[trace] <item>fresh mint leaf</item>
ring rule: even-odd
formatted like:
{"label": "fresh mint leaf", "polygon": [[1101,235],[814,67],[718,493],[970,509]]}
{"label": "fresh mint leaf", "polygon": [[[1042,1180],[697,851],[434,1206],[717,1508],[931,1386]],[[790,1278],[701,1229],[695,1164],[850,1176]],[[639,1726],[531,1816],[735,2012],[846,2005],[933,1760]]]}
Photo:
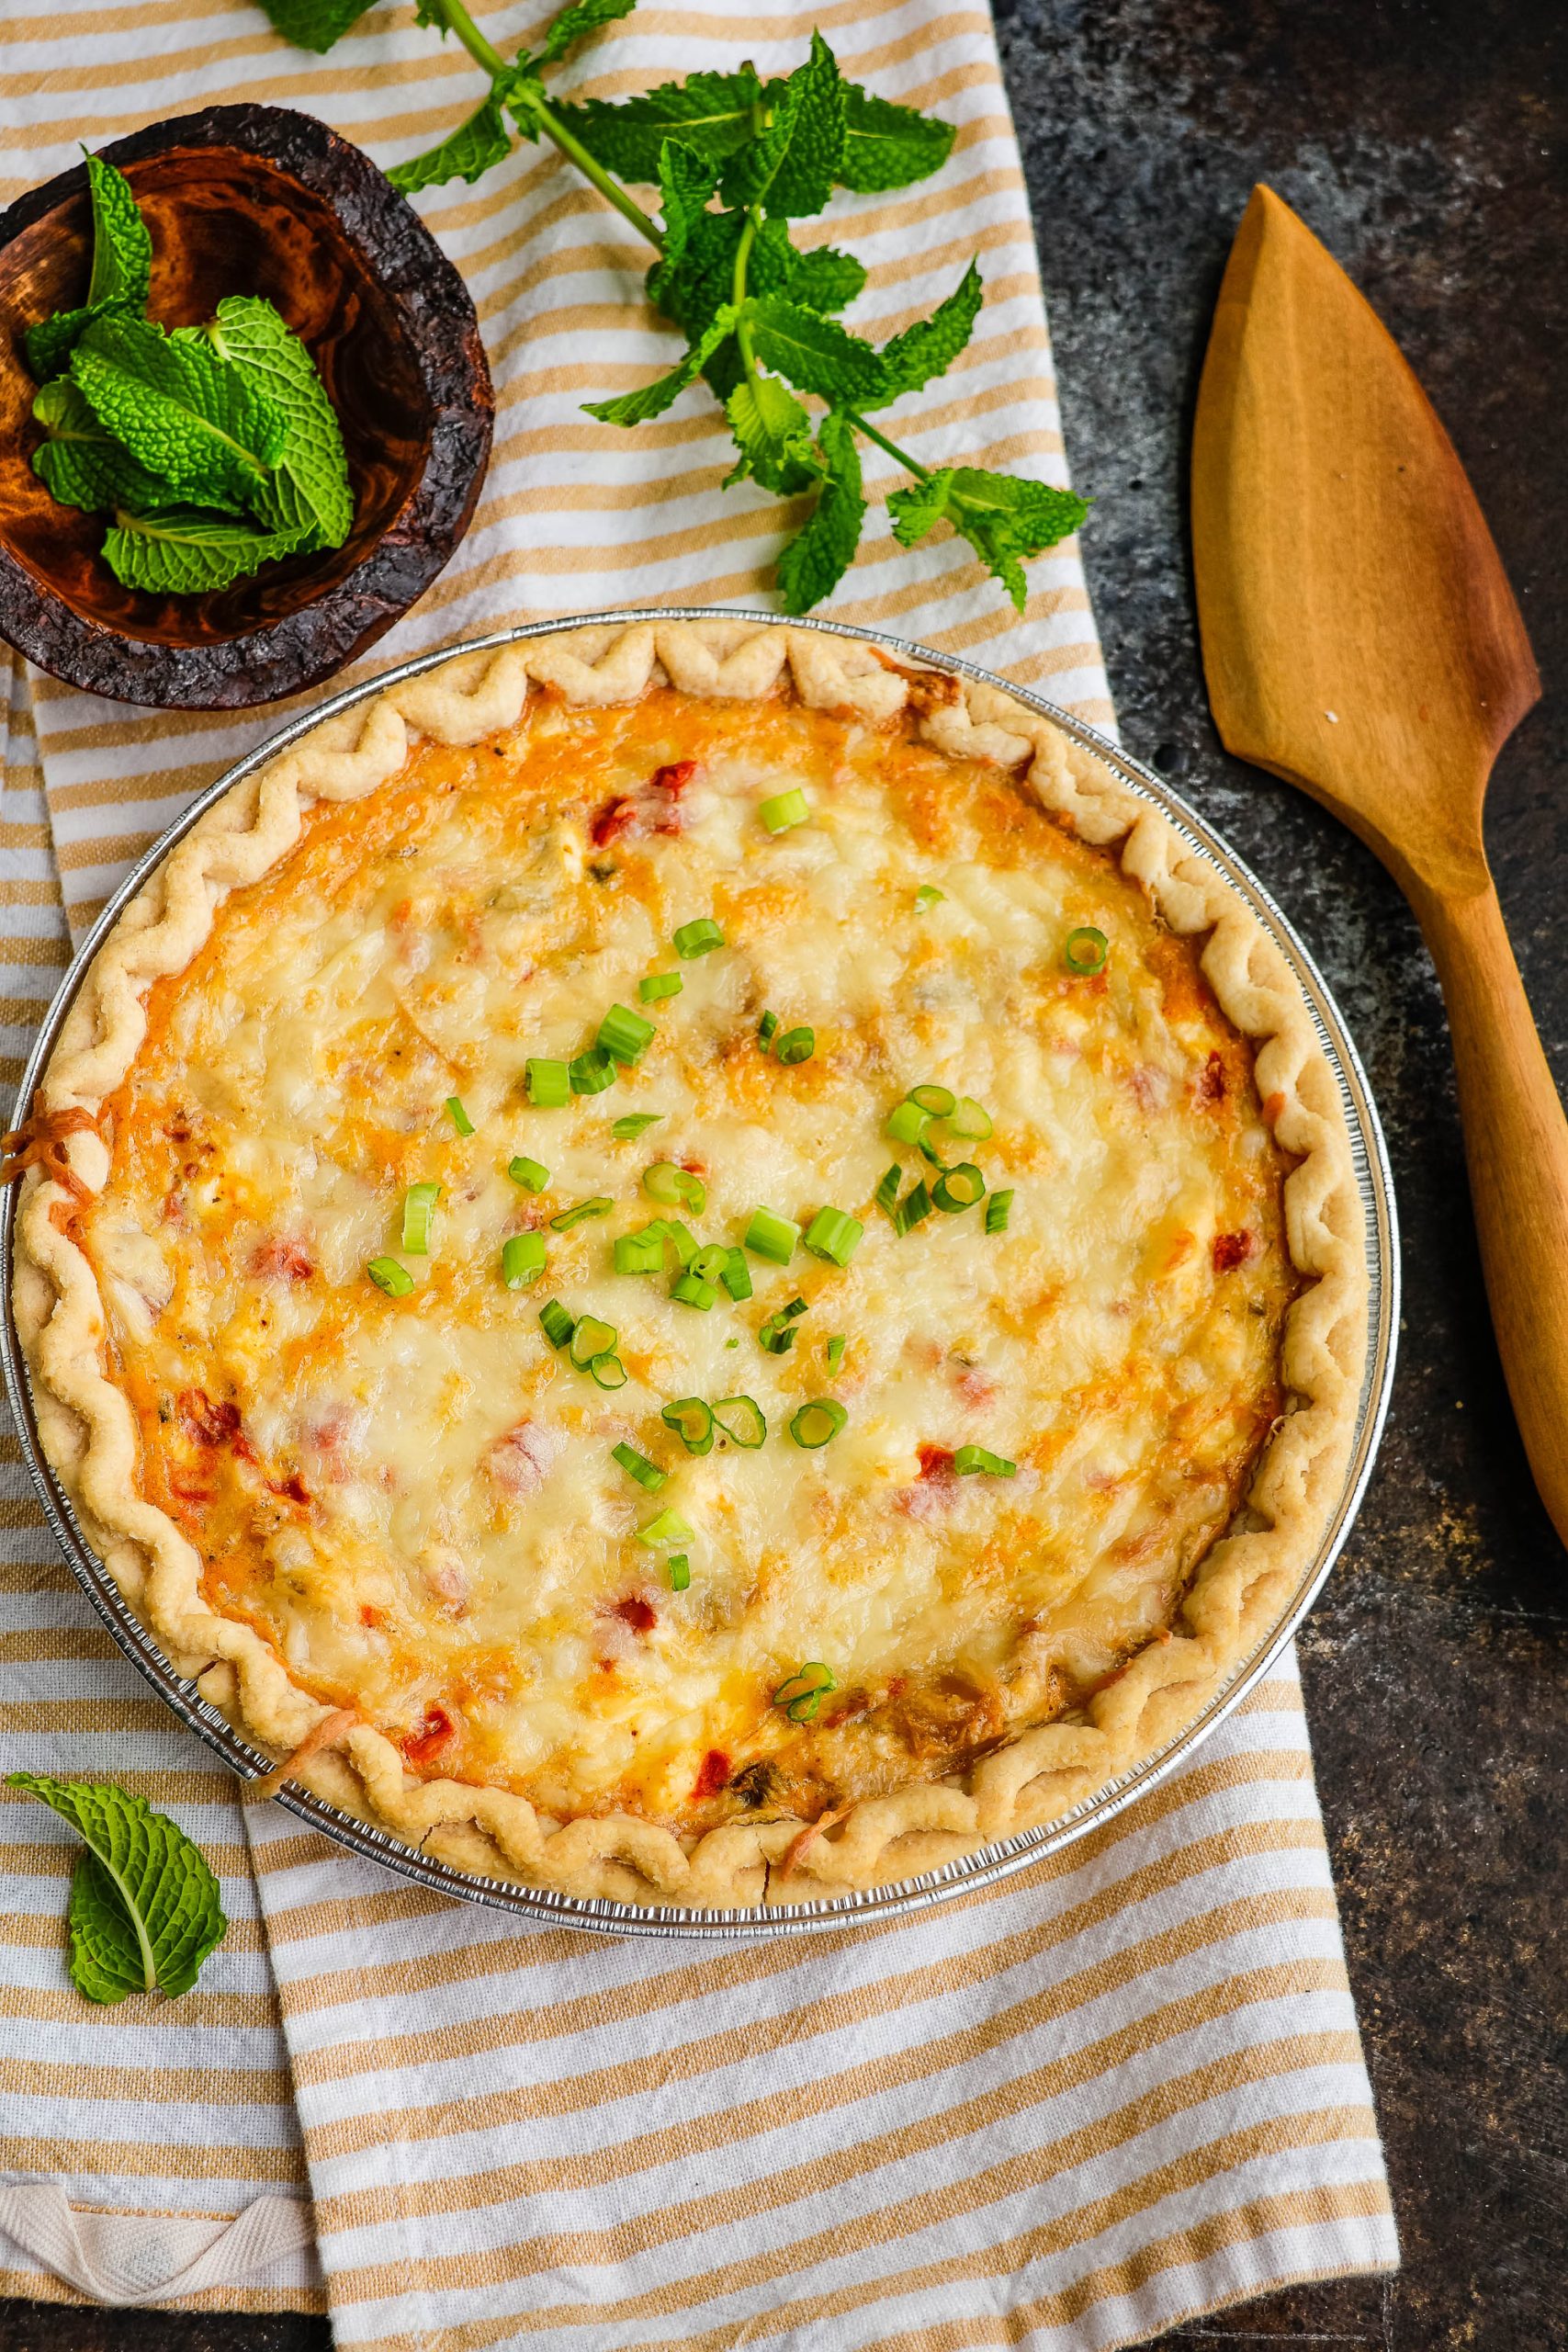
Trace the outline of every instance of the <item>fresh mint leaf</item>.
{"label": "fresh mint leaf", "polygon": [[254,572],[263,562],[298,552],[301,542],[298,532],[273,532],[258,523],[189,507],[167,507],[137,515],[119,509],[105,536],[103,554],[115,576],[126,586],[153,594],[193,594],[219,591]]}
{"label": "fresh mint leaf", "polygon": [[928,320],[918,322],[891,339],[881,353],[889,389],[882,397],[886,402],[920,389],[929,381],[942,375],[968,343],[983,301],[983,288],[977,263],[973,261],[959,286]]}
{"label": "fresh mint leaf", "polygon": [[575,0],[550,24],[540,56],[543,63],[558,61],[575,41],[606,24],[632,13],[637,0]]}
{"label": "fresh mint leaf", "polygon": [[71,1979],[90,2000],[116,2004],[131,1993],[159,1990],[171,1998],[190,1989],[205,1960],[227,1932],[217,1883],[199,1849],[171,1819],[111,1783],[64,1781],[29,1773],[12,1773],[7,1783],[40,1800],[78,1831],[85,1843],[73,1872],[69,1911]]}
{"label": "fresh mint leaf", "polygon": [[61,503],[93,512],[119,506],[139,514],[167,500],[167,485],[143,469],[103,426],[76,385],[65,377],[45,385],[34,399],[32,413],[50,435],[33,454],[32,468]]}
{"label": "fresh mint leaf", "polygon": [[735,74],[699,73],[618,102],[596,100],[558,103],[552,110],[602,165],[622,179],[650,184],[658,179],[660,147],[667,138],[674,138],[710,159],[723,159],[755,136],[754,110],[783,92],[783,80],[765,86],[750,67]]}
{"label": "fresh mint leaf", "polygon": [[843,85],[846,137],[837,176],[841,186],[856,192],[877,193],[903,187],[932,174],[947,161],[956,136],[955,126],[877,96],[854,84]]}
{"label": "fresh mint leaf", "polygon": [[110,304],[140,311],[146,308],[151,284],[152,242],[128,180],[117,168],[95,155],[86,156],[94,232],[94,255],[87,297],[90,311]]}
{"label": "fresh mint leaf", "polygon": [[851,406],[875,404],[887,397],[883,355],[835,322],[783,297],[766,297],[748,305],[757,358],[801,390]]}
{"label": "fresh mint leaf", "polygon": [[888,501],[895,536],[904,547],[911,547],[942,518],[969,541],[1021,613],[1027,592],[1021,560],[1033,557],[1080,527],[1089,510],[1078,495],[1025,478],[967,468],[944,469],[913,489],[893,492]]}
{"label": "fresh mint leaf", "polygon": [[789,496],[810,487],[821,470],[813,445],[809,415],[781,380],[765,374],[753,379],[743,377],[729,394],[725,407],[740,456],[725,482],[727,488],[750,474],[765,489]]}
{"label": "fresh mint leaf", "polygon": [[276,31],[294,46],[324,54],[365,14],[371,0],[260,0],[260,4]]}
{"label": "fresh mint leaf", "polygon": [[298,546],[341,547],[352,526],[355,508],[339,422],[307,346],[291,332],[271,301],[257,297],[233,296],[221,300],[207,333],[215,350],[269,402],[286,423],[287,432],[273,476],[256,494],[256,512],[273,531],[296,534]]}
{"label": "fresh mint leaf", "polygon": [[784,287],[791,299],[824,314],[840,311],[857,299],[866,283],[866,268],[853,255],[827,245],[801,253],[790,249],[790,265]]}
{"label": "fresh mint leaf", "polygon": [[152,322],[110,315],[90,324],[71,357],[72,375],[100,420],[141,463],[165,481],[174,497],[237,511],[247,507],[266,484],[286,436],[286,421],[269,399],[215,353],[200,331],[182,331],[171,338]]}
{"label": "fresh mint leaf", "polygon": [[435,147],[390,168],[385,175],[404,197],[458,178],[470,185],[512,151],[512,138],[506,128],[500,96],[494,88],[482,105]]}
{"label": "fresh mint leaf", "polygon": [[843,152],[845,130],[843,88],[835,56],[818,32],[813,31],[809,58],[790,75],[762,134],[735,151],[727,163],[722,187],[727,204],[748,207],[762,204],[774,215],[802,217],[821,211],[830,198]]}
{"label": "fresh mint leaf", "polygon": [[665,411],[694,380],[717,346],[733,330],[737,313],[728,305],[718,312],[699,340],[690,347],[678,366],[663,377],[633,392],[597,403],[584,404],[586,413],[602,422],[632,427]]}
{"label": "fresh mint leaf", "polygon": [[694,149],[671,138],[661,143],[658,172],[664,244],[660,268],[672,279],[682,271],[694,235],[717,187],[717,166]]}
{"label": "fresh mint leaf", "polygon": [[825,474],[814,512],[799,533],[782,550],[775,565],[775,580],[786,613],[802,615],[827,597],[852,563],[859,541],[865,511],[861,469],[853,428],[845,417],[835,412],[824,418],[818,430],[818,448]]}
{"label": "fresh mint leaf", "polygon": [[71,355],[82,334],[100,313],[85,305],[71,311],[58,312],[27,328],[23,338],[29,371],[37,382],[46,384],[62,374],[69,364]]}

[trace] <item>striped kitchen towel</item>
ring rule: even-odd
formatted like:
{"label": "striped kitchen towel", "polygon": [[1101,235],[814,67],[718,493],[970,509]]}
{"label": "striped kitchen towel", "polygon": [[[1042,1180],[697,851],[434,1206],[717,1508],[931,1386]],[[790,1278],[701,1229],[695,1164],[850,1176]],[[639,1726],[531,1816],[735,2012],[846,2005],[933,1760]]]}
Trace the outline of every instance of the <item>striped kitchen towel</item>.
{"label": "striped kitchen towel", "polygon": [[[1111,2346],[1292,2278],[1388,2267],[1396,2256],[1382,2164],[1347,1982],[1294,1668],[1287,1658],[1190,1766],[1103,1831],[1002,1884],[911,1920],[830,1937],[704,1947],[588,1938],[442,1901],[343,1854],[275,1806],[241,1814],[220,1773],[118,1657],[60,1564],[7,1440],[0,1441],[2,1765],[117,1777],[177,1814],[222,1872],[230,1939],[178,2007],[90,2010],[60,1966],[69,1841],[41,1808],[7,1801],[0,1973],[0,2284],[15,2293],[261,2309],[329,2305],[340,2343],[384,2347],[785,2347]],[[778,509],[748,485],[719,497],[728,445],[700,391],[636,435],[592,424],[580,401],[648,379],[674,346],[639,301],[637,241],[547,150],[525,148],[474,187],[432,191],[421,209],[473,288],[497,383],[496,451],[477,520],[452,566],[360,671],[504,623],[635,601],[765,605]],[[934,0],[838,0],[788,14],[718,0],[691,10],[646,3],[568,77],[604,96],[694,67],[786,69],[818,24],[854,78],[949,115],[961,135],[941,178],[884,198],[840,198],[821,230],[873,265],[854,322],[881,336],[931,309],[978,252],[988,298],[972,349],[897,430],[928,465],[956,457],[1066,479],[1028,212],[988,17]],[[478,95],[465,56],[382,6],[324,61],[283,47],[253,7],[205,0],[72,0],[46,14],[16,0],[0,34],[6,198],[123,130],[199,105],[262,97],[311,109],[390,163],[455,126]],[[69,948],[133,856],[210,777],[290,715],[153,715],[88,698],[12,664],[0,820],[1,1042],[13,1077]],[[955,541],[907,557],[877,513],[898,477],[869,454],[873,525],[831,611],[974,656],[1105,725],[1111,710],[1076,548],[1035,563],[1021,619]],[[481,12],[503,51],[538,30],[533,5]]]}

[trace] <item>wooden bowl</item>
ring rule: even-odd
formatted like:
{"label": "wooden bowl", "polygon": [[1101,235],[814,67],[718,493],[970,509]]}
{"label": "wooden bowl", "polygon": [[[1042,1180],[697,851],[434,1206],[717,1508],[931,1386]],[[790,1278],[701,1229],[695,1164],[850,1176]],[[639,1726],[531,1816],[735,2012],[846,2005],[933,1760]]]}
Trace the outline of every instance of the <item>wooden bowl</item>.
{"label": "wooden bowl", "polygon": [[128,175],[152,238],[150,315],[167,327],[203,322],[228,294],[265,295],[309,346],[341,421],[356,511],[343,548],[267,563],[255,576],[203,596],[152,595],[123,588],[100,558],[106,518],[58,504],[28,462],[42,435],[29,413],[37,388],[26,365],[22,332],[36,320],[85,300],[92,226],[85,164],[27,194],[0,216],[0,635],[42,668],[88,692],[143,705],[224,709],[265,703],[316,684],[371,644],[413,604],[446,563],[469,522],[489,461],[494,398],[472,300],[462,280],[407,203],[361,152],[312,117],[282,107],[217,107],[141,130],[98,151]]}

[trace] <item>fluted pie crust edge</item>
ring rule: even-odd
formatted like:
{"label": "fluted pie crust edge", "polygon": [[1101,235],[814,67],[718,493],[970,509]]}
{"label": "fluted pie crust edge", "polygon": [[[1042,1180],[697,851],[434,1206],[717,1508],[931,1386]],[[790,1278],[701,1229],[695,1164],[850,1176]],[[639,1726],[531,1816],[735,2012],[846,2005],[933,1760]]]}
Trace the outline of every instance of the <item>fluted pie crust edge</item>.
{"label": "fluted pie crust edge", "polygon": [[[318,1795],[459,1869],[577,1896],[704,1908],[797,1904],[908,1879],[1068,1813],[1186,1727],[1278,1622],[1313,1557],[1342,1484],[1356,1424],[1366,1347],[1362,1210],[1337,1087],[1290,967],[1236,892],[1095,754],[999,688],[897,664],[863,640],[739,619],[588,625],[452,659],[337,715],[222,796],[159,865],[98,950],[66,1020],[32,1109],[54,1124],[53,1153],[22,1177],[14,1264],[14,1303],[42,1444],[93,1548],[178,1671]],[[227,892],[254,884],[294,847],[309,805],[362,798],[399,772],[413,737],[470,746],[513,726],[536,686],[586,707],[626,703],[660,680],[696,697],[752,698],[771,693],[785,671],[805,705],[886,720],[912,704],[921,735],[943,753],[1022,769],[1045,807],[1089,843],[1118,847],[1121,864],[1174,933],[1207,935],[1201,966],[1224,1013],[1255,1044],[1257,1084],[1279,1141],[1297,1161],[1284,1183],[1286,1245],[1305,1285],[1288,1314],[1280,1363],[1290,1405],[1260,1460],[1243,1512],[1201,1562],[1167,1641],[1154,1642],[1071,1719],[1030,1729],[963,1772],[864,1800],[819,1834],[795,1820],[726,1824],[687,1844],[661,1825],[625,1814],[553,1823],[513,1792],[409,1775],[399,1749],[377,1729],[322,1706],[250,1627],[214,1613],[200,1593],[200,1555],[171,1518],[138,1493],[138,1434],[130,1401],[106,1373],[106,1316],[92,1263],[62,1227],[75,1182],[96,1193],[108,1177],[109,1151],[95,1129],[59,1114],[96,1113],[125,1079],[142,1042],[149,986],[188,967]]]}

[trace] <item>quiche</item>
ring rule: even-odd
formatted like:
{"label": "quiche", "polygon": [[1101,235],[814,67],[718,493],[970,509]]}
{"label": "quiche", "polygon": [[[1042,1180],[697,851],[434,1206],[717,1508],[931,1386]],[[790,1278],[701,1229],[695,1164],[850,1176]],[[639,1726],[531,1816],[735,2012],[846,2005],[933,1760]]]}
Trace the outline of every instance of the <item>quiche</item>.
{"label": "quiche", "polygon": [[909,1877],[1072,1810],[1188,1723],[1280,1618],[1341,1487],[1361,1378],[1365,1307],[1359,1206],[1337,1093],[1290,967],[1216,868],[1093,752],[1002,690],[899,660],[875,641],[742,619],[588,625],[459,655],[333,718],[221,796],[157,867],[91,963],[10,1162],[21,1178],[14,1294],[43,1442],[93,1546],[178,1668],[301,1783],[462,1869],[577,1894],[699,1908],[795,1903]]}

